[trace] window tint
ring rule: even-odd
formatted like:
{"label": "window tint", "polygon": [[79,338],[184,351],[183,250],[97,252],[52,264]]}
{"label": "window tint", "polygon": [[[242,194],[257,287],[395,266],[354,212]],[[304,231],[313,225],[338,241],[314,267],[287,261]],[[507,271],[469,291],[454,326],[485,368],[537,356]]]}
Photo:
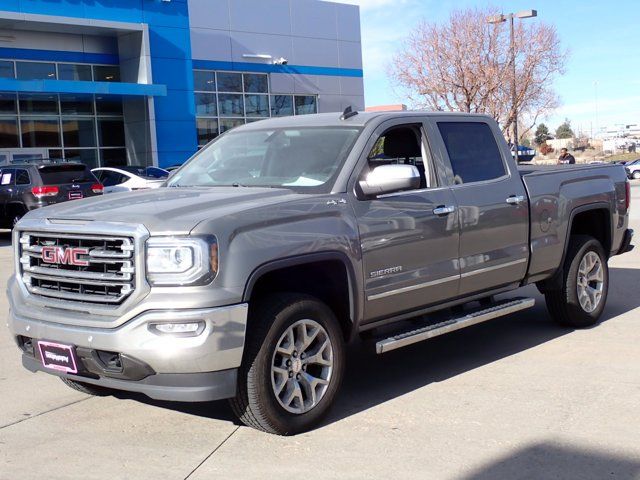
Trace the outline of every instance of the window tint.
{"label": "window tint", "polygon": [[91,182],[94,178],[89,169],[83,165],[78,165],[69,164],[65,165],[57,165],[41,167],[39,171],[44,185],[57,185],[84,182]]}
{"label": "window tint", "polygon": [[16,184],[19,185],[27,185],[31,183],[29,175],[27,171],[25,170],[17,170],[16,173]]}
{"label": "window tint", "polygon": [[125,183],[131,178],[121,173],[111,171],[107,171],[105,174],[103,184],[105,186],[116,186]]}
{"label": "window tint", "polygon": [[456,183],[468,183],[488,180],[502,177],[506,172],[505,167],[493,133],[487,124],[475,122],[438,122],[438,127],[444,142],[451,162]]}

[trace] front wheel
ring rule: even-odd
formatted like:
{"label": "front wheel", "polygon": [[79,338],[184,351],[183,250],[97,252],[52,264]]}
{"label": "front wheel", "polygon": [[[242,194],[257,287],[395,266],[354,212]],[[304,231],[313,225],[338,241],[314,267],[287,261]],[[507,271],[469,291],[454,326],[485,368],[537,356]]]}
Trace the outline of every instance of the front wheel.
{"label": "front wheel", "polygon": [[266,432],[282,435],[290,435],[306,431],[317,425],[328,411],[337,393],[344,369],[344,343],[341,328],[333,312],[324,304],[313,297],[289,294],[275,296],[253,308],[250,317],[250,328],[242,366],[239,371],[237,396],[230,401],[233,410],[240,420],[247,425]]}
{"label": "front wheel", "polygon": [[546,304],[551,315],[558,323],[575,328],[583,328],[591,326],[597,323],[605,307],[608,292],[609,280],[609,275],[606,255],[600,242],[592,237],[584,235],[578,235],[571,238],[564,266],[563,282],[560,288],[547,291],[545,295]]}
{"label": "front wheel", "polygon": [[640,171],[636,170],[637,171],[634,171],[632,175],[633,179],[640,179]]}

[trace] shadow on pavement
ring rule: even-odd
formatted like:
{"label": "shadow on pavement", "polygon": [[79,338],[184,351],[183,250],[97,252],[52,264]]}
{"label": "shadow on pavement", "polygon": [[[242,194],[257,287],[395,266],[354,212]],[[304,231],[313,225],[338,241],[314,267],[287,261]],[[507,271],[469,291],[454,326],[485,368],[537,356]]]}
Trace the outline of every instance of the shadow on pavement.
{"label": "shadow on pavement", "polygon": [[562,479],[600,480],[606,478],[622,478],[626,479],[639,478],[640,474],[640,460],[569,445],[560,445],[544,442],[532,445],[504,458],[482,467],[476,472],[470,475],[462,477],[462,480],[490,480],[501,479],[522,480],[535,478]]}
{"label": "shadow on pavement", "polygon": [[9,230],[1,230],[0,228],[0,247],[4,247],[12,245],[11,244],[11,231]]}
{"label": "shadow on pavement", "polygon": [[[494,320],[381,355],[376,355],[373,341],[357,341],[350,348],[347,358],[347,367],[341,390],[325,424],[330,424],[435,382],[440,382],[545,343],[564,335],[571,334],[572,330],[555,324],[547,313],[543,297],[531,286],[519,291],[518,295],[536,297],[536,306],[531,309]],[[635,287],[640,270],[632,269],[611,268],[612,287],[602,323],[640,306],[640,296],[631,293]],[[204,417],[236,421],[232,415],[226,401],[189,404],[155,401],[138,394],[119,393],[118,397],[135,399],[147,404]]]}

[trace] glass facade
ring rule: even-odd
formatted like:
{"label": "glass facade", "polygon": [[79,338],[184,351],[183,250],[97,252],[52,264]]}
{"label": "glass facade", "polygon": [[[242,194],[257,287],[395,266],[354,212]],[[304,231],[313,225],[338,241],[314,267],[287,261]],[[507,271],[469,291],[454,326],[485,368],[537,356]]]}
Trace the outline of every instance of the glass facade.
{"label": "glass facade", "polygon": [[[122,99],[97,95],[9,93],[0,93],[0,149],[44,149],[47,157],[83,162],[91,167],[127,165]],[[119,66],[65,63],[0,60],[0,78],[15,78],[19,80],[103,81],[108,82],[120,81]]]}
{"label": "glass facade", "polygon": [[117,65],[100,65],[47,62],[0,60],[0,78],[16,78],[20,80],[56,80],[110,82],[118,82],[121,80],[120,73],[120,67]]}
{"label": "glass facade", "polygon": [[317,95],[270,94],[268,74],[194,70],[195,103],[197,122],[198,144],[201,147],[217,136],[234,127],[273,116],[284,116],[317,113]]}
{"label": "glass facade", "polygon": [[92,167],[126,165],[127,161],[122,101],[97,95],[37,94],[24,94],[0,93],[0,149],[22,149],[33,148],[46,149],[48,158],[61,158],[71,161],[80,161]]}

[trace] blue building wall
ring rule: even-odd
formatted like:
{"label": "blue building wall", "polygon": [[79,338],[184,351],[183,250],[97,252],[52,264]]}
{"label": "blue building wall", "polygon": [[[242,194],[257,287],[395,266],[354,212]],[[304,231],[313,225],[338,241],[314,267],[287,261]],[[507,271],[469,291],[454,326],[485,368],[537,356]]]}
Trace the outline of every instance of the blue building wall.
{"label": "blue building wall", "polygon": [[169,3],[158,0],[3,0],[0,5],[0,10],[24,13],[72,17],[120,22],[145,23],[149,25],[150,48],[153,83],[167,86],[167,95],[155,98],[155,108],[158,160],[159,166],[168,166],[182,162],[197,150],[197,141],[195,123],[195,110],[193,90],[193,68],[190,37],[188,4],[186,0],[173,0]]}

